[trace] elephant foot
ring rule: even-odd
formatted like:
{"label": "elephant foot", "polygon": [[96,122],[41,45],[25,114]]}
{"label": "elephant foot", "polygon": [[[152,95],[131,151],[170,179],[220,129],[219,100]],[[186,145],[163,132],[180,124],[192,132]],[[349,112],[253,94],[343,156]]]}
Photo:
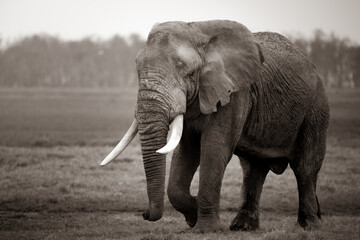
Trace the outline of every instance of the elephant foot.
{"label": "elephant foot", "polygon": [[230,230],[233,231],[240,231],[238,230],[246,231],[250,231],[255,230],[259,228],[259,215],[256,213],[251,213],[250,211],[244,210],[240,210],[237,215],[232,222],[230,226]]}
{"label": "elephant foot", "polygon": [[161,208],[160,210],[156,209],[152,211],[149,209],[147,209],[142,215],[144,220],[151,221],[156,221],[160,219],[161,218],[162,218],[163,211]]}
{"label": "elephant foot", "polygon": [[297,221],[300,226],[306,230],[316,230],[320,228],[321,226],[320,220],[318,216],[307,216],[303,214],[299,214],[298,216],[298,220]]}
{"label": "elephant foot", "polygon": [[186,223],[192,228],[196,225],[197,221],[197,214],[196,212],[193,214],[188,214],[184,215],[185,217]]}
{"label": "elephant foot", "polygon": [[195,233],[202,233],[225,232],[226,230],[226,228],[221,224],[219,220],[198,220],[198,221],[192,231]]}

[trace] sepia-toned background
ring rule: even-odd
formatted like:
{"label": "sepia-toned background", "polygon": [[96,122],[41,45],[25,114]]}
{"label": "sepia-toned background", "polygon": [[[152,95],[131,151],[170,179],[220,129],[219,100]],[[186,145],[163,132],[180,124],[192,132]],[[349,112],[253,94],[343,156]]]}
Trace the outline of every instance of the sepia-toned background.
{"label": "sepia-toned background", "polygon": [[[360,43],[359,16],[360,2],[356,0],[254,1],[216,0],[200,1],[93,1],[0,0],[0,239],[357,239],[360,233],[360,111]],[[182,215],[172,208],[166,197],[164,218],[155,223],[144,221],[141,215],[148,204],[145,179],[138,137],[112,165],[100,168],[99,164],[126,131],[133,119],[138,84],[135,69],[135,56],[146,40],[147,34],[155,23],[167,21],[202,21],[211,19],[228,19],[242,23],[252,31],[274,31],[284,35],[306,52],[321,74],[329,99],[331,115],[326,156],[318,181],[318,195],[323,217],[321,230],[305,231],[296,226],[298,201],[296,181],[290,168],[280,176],[269,173],[265,183],[260,205],[260,230],[253,232],[227,232],[219,234],[195,235],[189,230]],[[242,173],[238,159],[234,158],[228,165],[223,182],[220,215],[223,223],[229,225],[236,213],[239,202]],[[196,174],[191,193],[197,194],[198,178]],[[168,155],[167,166],[172,161]]]}

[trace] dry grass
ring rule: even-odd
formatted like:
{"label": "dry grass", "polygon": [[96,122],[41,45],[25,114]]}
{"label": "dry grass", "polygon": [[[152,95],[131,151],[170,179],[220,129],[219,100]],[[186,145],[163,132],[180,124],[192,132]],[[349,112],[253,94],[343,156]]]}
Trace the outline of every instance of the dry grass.
{"label": "dry grass", "polygon": [[[125,131],[131,120],[132,108],[127,106],[133,103],[132,93],[117,93],[113,91],[100,92],[94,91],[32,91],[1,90],[0,101],[0,144],[0,239],[253,239],[358,239],[360,234],[360,190],[357,185],[360,181],[360,173],[359,114],[355,102],[360,103],[359,93],[329,92],[332,114],[327,154],[318,180],[318,194],[323,214],[322,229],[314,231],[305,231],[295,225],[298,201],[295,177],[289,168],[280,176],[270,173],[265,183],[261,201],[261,229],[255,232],[230,232],[199,235],[191,233],[182,216],[172,208],[166,197],[164,217],[160,221],[153,223],[142,220],[141,213],[147,206],[146,185],[138,139],[132,143],[119,160],[104,168],[99,168],[99,163],[110,150],[120,133]],[[221,205],[221,216],[223,224],[228,226],[235,215],[239,200],[242,174],[238,159],[234,158],[228,165],[223,183]],[[48,136],[47,144],[42,145],[34,144],[34,138],[41,136],[43,130]],[[198,179],[196,175],[192,188],[193,193],[197,193]],[[128,109],[121,114],[111,109]],[[123,99],[118,101],[117,97],[122,95]],[[119,118],[123,124],[117,124]],[[349,101],[352,108],[347,108]]]}

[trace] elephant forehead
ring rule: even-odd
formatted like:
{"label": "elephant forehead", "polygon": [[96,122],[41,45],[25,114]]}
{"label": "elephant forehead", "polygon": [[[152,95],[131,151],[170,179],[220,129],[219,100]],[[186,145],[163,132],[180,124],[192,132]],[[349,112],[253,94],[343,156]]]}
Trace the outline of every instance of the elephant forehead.
{"label": "elephant forehead", "polygon": [[168,22],[157,24],[152,28],[149,34],[147,42],[150,44],[159,44],[159,43],[164,46],[164,45],[169,44],[174,44],[178,46],[182,43],[185,42],[192,42],[188,40],[197,34],[196,33],[187,23],[178,21],[174,21],[176,22]]}

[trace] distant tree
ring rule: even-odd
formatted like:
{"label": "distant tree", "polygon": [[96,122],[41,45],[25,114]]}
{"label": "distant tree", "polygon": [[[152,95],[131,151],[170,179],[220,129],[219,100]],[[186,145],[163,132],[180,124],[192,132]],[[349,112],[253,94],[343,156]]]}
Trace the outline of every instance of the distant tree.
{"label": "distant tree", "polygon": [[353,75],[354,83],[355,83],[355,87],[360,87],[360,46],[354,46],[349,49],[351,61],[351,67]]}

